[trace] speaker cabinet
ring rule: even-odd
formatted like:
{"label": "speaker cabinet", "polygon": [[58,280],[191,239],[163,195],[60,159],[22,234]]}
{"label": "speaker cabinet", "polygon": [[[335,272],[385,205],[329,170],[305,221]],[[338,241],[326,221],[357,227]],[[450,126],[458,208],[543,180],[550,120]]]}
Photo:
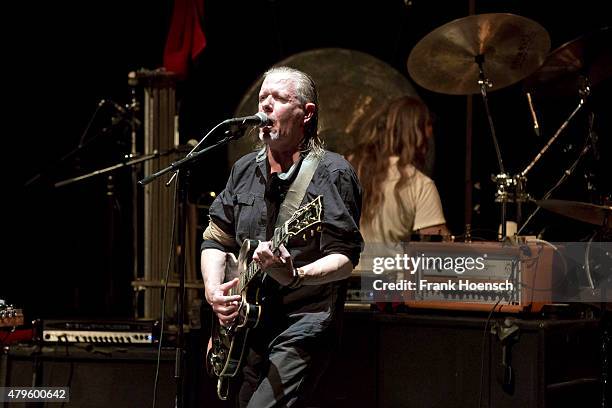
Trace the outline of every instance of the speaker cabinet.
{"label": "speaker cabinet", "polygon": [[494,316],[489,322],[486,315],[455,313],[408,313],[346,312],[344,322],[343,345],[322,381],[312,406],[317,408],[358,407],[394,407],[447,408],[479,407],[486,408],[550,408],[599,407],[602,396],[600,351],[602,344],[600,321],[592,319],[524,319],[505,316]]}
{"label": "speaker cabinet", "polygon": [[[39,386],[50,387],[70,387],[70,401],[67,406],[95,408],[127,408],[152,406],[157,350],[153,348],[90,347],[70,345],[45,346],[41,348],[32,346],[17,345],[12,347],[2,357],[3,374],[0,378],[0,386],[23,387]],[[176,391],[174,376],[174,350],[163,350],[161,356],[157,397],[159,407],[174,406],[174,399]],[[25,404],[11,404],[11,407],[31,407],[37,405]]]}

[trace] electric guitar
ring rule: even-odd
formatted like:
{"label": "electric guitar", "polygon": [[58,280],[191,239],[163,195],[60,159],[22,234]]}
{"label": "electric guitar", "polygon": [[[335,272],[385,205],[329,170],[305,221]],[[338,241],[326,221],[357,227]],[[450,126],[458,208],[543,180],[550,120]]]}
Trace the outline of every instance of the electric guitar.
{"label": "electric guitar", "polygon": [[[242,244],[237,260],[231,252],[226,255],[226,277],[239,275],[239,284],[230,290],[230,295],[240,294],[242,298],[239,305],[237,318],[227,327],[220,324],[217,317],[213,315],[213,324],[211,337],[208,343],[206,363],[209,375],[217,378],[217,395],[222,400],[226,400],[228,395],[229,379],[237,374],[240,368],[246,348],[249,331],[258,325],[262,312],[261,298],[259,289],[264,275],[258,264],[252,261],[252,255],[260,241],[247,239]],[[308,204],[298,209],[288,221],[275,229],[272,241],[272,251],[276,253],[281,245],[286,245],[289,240],[302,234],[305,240],[309,232],[313,237],[315,230],[320,227],[322,211],[322,198],[319,196]]]}

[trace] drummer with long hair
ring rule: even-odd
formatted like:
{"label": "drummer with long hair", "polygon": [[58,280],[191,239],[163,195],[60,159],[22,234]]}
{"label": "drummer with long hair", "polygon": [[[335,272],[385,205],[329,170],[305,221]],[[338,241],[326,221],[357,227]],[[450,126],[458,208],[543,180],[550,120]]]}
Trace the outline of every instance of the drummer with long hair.
{"label": "drummer with long hair", "polygon": [[372,243],[396,243],[409,241],[413,234],[449,236],[439,195],[433,180],[422,172],[428,145],[428,140],[433,134],[432,116],[425,104],[416,98],[406,96],[390,101],[378,109],[365,123],[361,130],[359,143],[348,158],[356,170],[364,191],[361,223],[360,228],[365,241]]}

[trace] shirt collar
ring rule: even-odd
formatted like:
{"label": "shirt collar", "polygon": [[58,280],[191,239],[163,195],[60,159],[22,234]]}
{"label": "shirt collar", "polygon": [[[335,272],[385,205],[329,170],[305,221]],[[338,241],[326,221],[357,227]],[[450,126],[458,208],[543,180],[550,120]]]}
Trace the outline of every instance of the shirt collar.
{"label": "shirt collar", "polygon": [[[294,177],[299,169],[304,157],[304,153],[302,153],[298,161],[297,161],[285,172],[277,174],[277,177],[283,181],[290,180]],[[256,157],[256,162],[262,171],[263,174],[267,175],[266,161],[267,157],[267,146],[264,146],[258,153]]]}

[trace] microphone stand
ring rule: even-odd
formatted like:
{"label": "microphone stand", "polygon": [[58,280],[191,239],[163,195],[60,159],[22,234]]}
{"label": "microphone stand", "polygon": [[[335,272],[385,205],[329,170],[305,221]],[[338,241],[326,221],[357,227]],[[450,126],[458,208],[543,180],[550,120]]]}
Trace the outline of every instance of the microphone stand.
{"label": "microphone stand", "polygon": [[[576,107],[561,125],[547,143],[538,153],[535,157],[519,175],[515,176],[515,179],[524,183],[526,180],[526,175],[534,166],[549,148],[557,139],[563,130],[567,127],[569,123],[585,104],[587,98],[590,94],[590,85],[587,77],[582,80],[583,86],[579,91],[580,99]],[[585,144],[577,159],[564,173],[560,180],[543,196],[542,200],[547,199],[565,180],[573,171],[587,151],[592,147]],[[529,216],[523,225],[518,224],[518,230],[517,234],[521,233],[532,218],[536,215],[540,208],[538,206]],[[591,144],[594,146],[592,142],[592,133],[587,136],[587,144],[591,139]],[[524,195],[522,201],[530,200],[528,195]],[[519,201],[519,210],[521,204]]]}
{"label": "microphone stand", "polygon": [[585,102],[585,98],[581,98],[577,106],[574,110],[559,128],[547,143],[540,151],[527,167],[520,173],[520,176],[525,177],[526,175],[548,149],[561,133],[567,126],[576,113],[581,109]]}
{"label": "microphone stand", "polygon": [[[186,218],[187,194],[190,175],[189,166],[206,153],[228,143],[229,141],[240,138],[244,133],[241,126],[232,126],[225,132],[227,136],[215,144],[198,151],[194,152],[207,138],[221,126],[226,124],[221,122],[205,135],[199,143],[182,159],[172,163],[167,167],[142,179],[137,183],[143,186],[150,183],[159,177],[174,170],[174,175],[165,185],[169,185],[174,178],[177,185],[177,196],[179,212],[178,216],[177,246],[178,250],[174,252],[177,258],[174,264],[178,267],[179,283],[179,293],[177,297],[178,330],[175,354],[175,372],[176,388],[175,407],[184,408],[184,376],[183,371],[185,354],[184,345],[184,308],[185,274],[186,261],[185,256],[186,228]],[[180,176],[179,172],[182,167],[186,169],[184,176]]]}
{"label": "microphone stand", "polygon": [[84,131],[81,135],[77,147],[68,152],[61,157],[53,164],[46,169],[40,172],[32,177],[24,183],[24,187],[28,187],[42,177],[46,171],[52,170],[62,163],[76,155],[90,145],[102,135],[106,134],[115,125],[114,122],[110,129],[106,127],[102,129],[92,137],[86,140],[86,138],[89,133],[91,127],[99,113],[100,109],[104,106],[113,102],[109,100],[102,99],[98,103],[95,110],[89,120]]}
{"label": "microphone stand", "polygon": [[162,156],[166,155],[170,153],[170,151],[162,154],[156,152],[125,162],[94,171],[90,173],[72,178],[55,183],[53,187],[60,187],[98,175],[106,173],[126,166],[130,166]]}

